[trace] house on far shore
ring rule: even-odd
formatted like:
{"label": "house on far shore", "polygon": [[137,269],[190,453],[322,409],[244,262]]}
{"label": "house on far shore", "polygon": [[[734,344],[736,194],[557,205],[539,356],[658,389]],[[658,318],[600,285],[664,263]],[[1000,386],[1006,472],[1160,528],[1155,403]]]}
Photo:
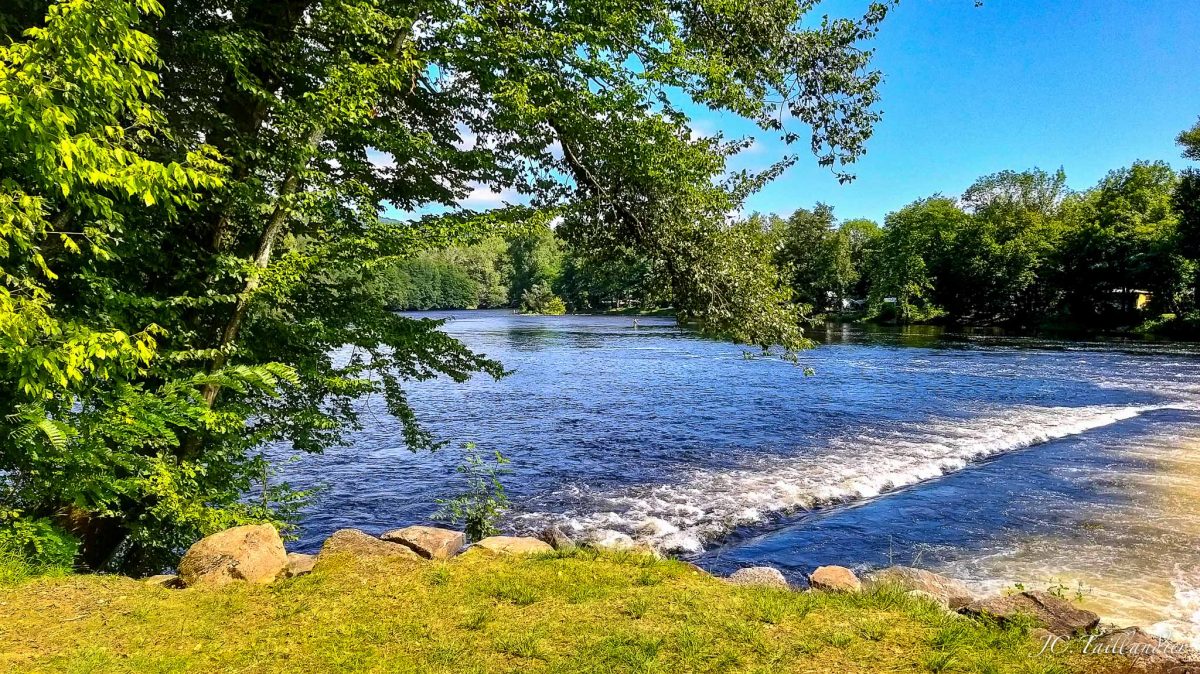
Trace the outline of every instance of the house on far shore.
{"label": "house on far shore", "polygon": [[1125,307],[1131,307],[1137,310],[1145,309],[1150,303],[1153,297],[1153,293],[1148,290],[1117,288],[1112,290],[1115,299],[1118,305]]}

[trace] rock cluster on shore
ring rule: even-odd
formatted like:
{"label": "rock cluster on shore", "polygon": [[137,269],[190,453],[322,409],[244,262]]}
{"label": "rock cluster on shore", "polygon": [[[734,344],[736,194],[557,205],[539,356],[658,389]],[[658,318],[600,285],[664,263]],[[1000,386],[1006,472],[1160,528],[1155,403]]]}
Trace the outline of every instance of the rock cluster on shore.
{"label": "rock cluster on shore", "polygon": [[[149,577],[145,582],[166,588],[217,587],[235,582],[267,583],[308,574],[326,558],[336,555],[391,558],[414,561],[445,560],[463,554],[525,555],[575,548],[576,543],[558,528],[550,528],[537,537],[493,536],[468,545],[462,532],[427,526],[410,526],[385,532],[379,538],[357,529],[342,529],[330,535],[317,555],[286,552],[277,530],[269,525],[246,525],[223,531],[196,542],[182,558],[178,574]],[[1137,671],[1200,672],[1200,658],[1183,645],[1166,649],[1163,642],[1137,628],[1101,629],[1099,615],[1047,592],[1025,591],[989,597],[976,597],[964,583],[926,570],[895,565],[860,577],[843,566],[820,566],[807,577],[808,591],[849,593],[870,591],[887,585],[940,606],[949,613],[967,618],[992,620],[999,623],[1032,618],[1039,626],[1033,636],[1046,642],[1086,636],[1088,649],[1128,656]],[[788,590],[792,587],[779,569],[763,566],[738,569],[725,580],[733,584]],[[653,550],[623,539],[611,537],[586,542],[590,547],[657,555]]]}
{"label": "rock cluster on shore", "polygon": [[201,539],[186,552],[180,562],[177,575],[160,575],[145,579],[147,583],[169,588],[202,587],[218,587],[232,582],[269,583],[310,573],[323,557],[342,554],[360,557],[387,557],[415,560],[444,560],[463,553],[474,551],[496,554],[530,554],[574,547],[574,542],[559,530],[547,531],[542,537],[492,536],[467,546],[463,532],[428,526],[411,526],[388,531],[377,537],[357,529],[344,529],[334,532],[324,543],[319,554],[288,553],[276,529],[269,525],[246,525],[229,529]]}

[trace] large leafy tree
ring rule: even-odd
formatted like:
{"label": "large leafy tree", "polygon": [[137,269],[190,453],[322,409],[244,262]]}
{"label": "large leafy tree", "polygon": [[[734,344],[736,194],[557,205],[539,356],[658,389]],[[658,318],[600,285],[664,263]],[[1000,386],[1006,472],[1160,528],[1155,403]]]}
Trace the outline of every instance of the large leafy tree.
{"label": "large leafy tree", "polygon": [[[3,517],[54,522],[81,537],[89,566],[155,569],[196,536],[237,521],[268,518],[281,504],[260,447],[276,440],[313,452],[341,441],[356,427],[355,398],[381,390],[412,448],[432,445],[404,399],[405,380],[501,372],[499,365],[469,352],[430,322],[397,317],[367,285],[376,270],[422,250],[468,242],[506,227],[561,219],[559,230],[571,245],[598,255],[632,249],[665,271],[673,305],[699,329],[745,342],[794,350],[805,343],[760,233],[728,221],[746,196],[798,158],[792,153],[763,174],[729,174],[725,161],[749,141],[693,137],[683,102],[741,114],[791,144],[806,135],[819,162],[843,176],[871,133],[878,78],[861,43],[871,37],[889,5],[872,2],[859,20],[809,21],[814,2],[699,0],[291,0],[59,0],[23,0],[0,7],[0,144],[0,234],[4,287],[0,297]],[[474,212],[455,205],[480,185],[525,194],[527,205]],[[384,202],[406,212],[442,212],[397,223],[379,218]],[[251,507],[240,497],[258,481],[263,492]]]}
{"label": "large leafy tree", "polygon": [[812,210],[798,208],[783,222],[779,232],[780,241],[775,259],[791,283],[794,300],[822,312],[839,305],[851,286],[858,278],[853,262],[849,234],[837,228],[832,207],[818,203]]}
{"label": "large leafy tree", "polygon": [[[1200,306],[1200,169],[1188,168],[1182,172],[1174,197],[1174,205],[1179,217],[1177,232],[1179,253],[1191,263],[1192,297],[1192,307]],[[1200,162],[1200,121],[1193,127],[1179,135],[1177,140],[1183,148],[1183,157]]]}
{"label": "large leafy tree", "polygon": [[1110,315],[1106,320],[1121,320],[1134,309],[1132,290],[1150,290],[1161,306],[1174,310],[1182,285],[1183,273],[1182,260],[1176,253],[1177,214],[1171,204],[1178,177],[1165,162],[1137,162],[1129,167],[1111,171],[1101,182],[1072,205],[1072,225],[1065,235],[1060,251],[1066,307],[1075,319],[1083,320]]}

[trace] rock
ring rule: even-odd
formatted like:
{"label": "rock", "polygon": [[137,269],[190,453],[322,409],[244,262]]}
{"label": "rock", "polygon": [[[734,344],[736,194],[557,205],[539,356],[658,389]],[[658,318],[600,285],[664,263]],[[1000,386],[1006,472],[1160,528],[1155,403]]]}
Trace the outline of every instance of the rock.
{"label": "rock", "polygon": [[760,566],[739,569],[729,576],[727,580],[731,583],[742,586],[769,587],[783,589],[789,589],[789,585],[786,579],[779,570],[771,567]]}
{"label": "rock", "polygon": [[688,554],[701,552],[703,549],[703,544],[694,534],[679,532],[667,535],[658,541],[658,545],[663,551],[671,553],[683,553]]}
{"label": "rock", "polygon": [[499,554],[532,554],[552,551],[551,546],[545,542],[531,537],[493,536],[480,540],[471,546],[471,550],[481,550]]}
{"label": "rock", "polygon": [[269,524],[235,527],[204,538],[193,545],[184,555],[178,567],[179,575],[186,586],[222,586],[237,580],[255,583],[271,583],[287,565],[287,556],[281,539],[276,529]]}
{"label": "rock", "polygon": [[870,588],[885,585],[895,585],[907,591],[920,591],[932,596],[940,603],[952,609],[956,610],[970,603],[976,599],[967,586],[961,582],[925,570],[902,566],[893,566],[867,575],[864,580],[864,586]]}
{"label": "rock", "polygon": [[342,529],[331,535],[324,543],[318,557],[322,558],[332,555],[338,555],[342,554],[358,557],[394,557],[414,559],[421,559],[416,553],[406,546],[382,540],[357,529]]}
{"label": "rock", "polygon": [[1040,591],[1029,591],[1005,596],[999,596],[972,602],[958,611],[971,617],[990,616],[1003,623],[1010,620],[1019,614],[1026,614],[1037,620],[1044,627],[1055,635],[1066,637],[1088,632],[1099,624],[1099,616],[1092,612],[1076,607],[1068,601]]}
{"label": "rock", "polygon": [[576,547],[575,542],[557,526],[551,526],[539,533],[538,538],[548,544],[556,550],[570,550]]}
{"label": "rock", "polygon": [[823,566],[816,569],[809,577],[809,584],[813,589],[827,591],[850,592],[856,592],[861,590],[862,584],[855,574],[850,569],[840,566]]}
{"label": "rock", "polygon": [[405,545],[424,558],[444,560],[454,556],[466,544],[464,533],[446,529],[424,526],[410,526],[386,532],[380,538],[386,541]]}
{"label": "rock", "polygon": [[1200,674],[1200,653],[1183,643],[1170,641],[1151,635],[1136,627],[1132,627],[1089,637],[1082,649],[1084,653],[1101,655],[1105,654],[1124,656],[1131,660],[1132,671],[1159,674]]}
{"label": "rock", "polygon": [[621,550],[631,550],[638,546],[629,535],[615,531],[606,529],[594,532],[587,541],[592,547],[608,550],[618,551]]}
{"label": "rock", "polygon": [[182,580],[177,575],[169,574],[161,574],[142,579],[142,582],[148,585],[161,587],[169,589],[180,589],[184,587]]}
{"label": "rock", "polygon": [[309,574],[315,566],[317,555],[298,553],[288,553],[287,558],[287,565],[283,572],[283,577],[288,578],[293,578]]}

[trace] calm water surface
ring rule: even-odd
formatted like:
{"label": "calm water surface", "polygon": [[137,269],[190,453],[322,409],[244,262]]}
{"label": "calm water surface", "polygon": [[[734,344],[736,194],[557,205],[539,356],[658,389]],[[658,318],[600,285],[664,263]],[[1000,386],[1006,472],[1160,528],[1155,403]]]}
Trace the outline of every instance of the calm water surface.
{"label": "calm water surface", "polygon": [[499,312],[454,312],[445,329],[476,350],[501,361],[514,373],[499,382],[479,377],[463,385],[440,379],[411,386],[412,403],[424,425],[454,445],[435,454],[409,452],[379,400],[362,400],[368,426],[346,447],[288,464],[285,473],[293,484],[326,487],[305,518],[301,548],[314,550],[331,531],[348,525],[374,531],[430,520],[437,499],[461,493],[456,444],[470,441],[511,458],[512,473],[504,479],[515,506],[504,528],[532,532],[554,522],[580,538],[628,534],[720,572],[751,564],[771,564],[798,579],[820,564],[842,564],[864,570],[892,563],[913,563],[960,577],[991,591],[1016,582],[1035,588],[1063,585],[1114,621],[1150,625],[1159,633],[1200,643],[1200,354],[1186,346],[1092,344],[1026,339],[837,328],[815,335],[824,345],[802,356],[815,375],[780,360],[746,358],[741,347],[692,337],[666,319],[577,316],[531,317]]}

